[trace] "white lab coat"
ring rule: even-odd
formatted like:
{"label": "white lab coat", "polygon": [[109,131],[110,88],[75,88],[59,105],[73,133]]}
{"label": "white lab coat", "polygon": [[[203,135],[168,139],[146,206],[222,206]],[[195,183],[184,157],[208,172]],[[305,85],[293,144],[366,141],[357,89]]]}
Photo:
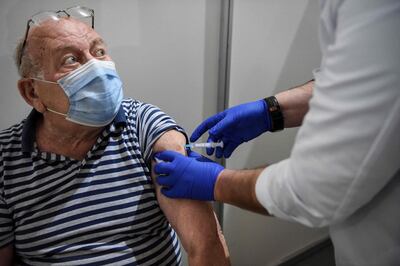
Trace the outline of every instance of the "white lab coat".
{"label": "white lab coat", "polygon": [[322,61],[319,69],[315,73],[315,86],[309,110],[298,133],[290,158],[267,167],[258,179],[256,186],[256,195],[261,204],[274,216],[313,227],[329,226],[335,250],[336,265],[400,265],[400,4],[400,0],[321,0],[320,36],[322,55]]}

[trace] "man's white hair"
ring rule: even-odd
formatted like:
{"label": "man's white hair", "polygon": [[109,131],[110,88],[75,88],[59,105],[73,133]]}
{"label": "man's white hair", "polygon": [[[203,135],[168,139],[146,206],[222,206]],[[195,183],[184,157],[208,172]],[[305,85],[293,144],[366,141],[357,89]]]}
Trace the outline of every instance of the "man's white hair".
{"label": "man's white hair", "polygon": [[[24,49],[23,47],[24,39],[21,39],[18,43],[15,50],[14,59],[19,75],[24,78],[27,77],[32,77],[43,78],[43,74],[42,70],[41,65],[38,59],[34,59],[27,51],[28,41],[26,43]],[[21,58],[21,63],[19,62],[19,58]]]}

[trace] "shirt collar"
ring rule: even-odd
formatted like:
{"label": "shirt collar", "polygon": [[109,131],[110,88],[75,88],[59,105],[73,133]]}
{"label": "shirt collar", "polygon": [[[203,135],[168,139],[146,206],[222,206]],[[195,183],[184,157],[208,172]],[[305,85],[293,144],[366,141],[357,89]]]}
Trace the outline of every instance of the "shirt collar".
{"label": "shirt collar", "polygon": [[37,120],[40,114],[41,113],[37,112],[34,108],[32,110],[26,119],[23,126],[22,135],[22,151],[25,152],[32,152],[34,149],[34,144],[36,133],[35,129],[36,129],[35,121]]}
{"label": "shirt collar", "polygon": [[[36,122],[39,117],[41,114],[33,108],[32,110],[26,119],[23,126],[22,135],[22,151],[25,152],[33,152],[34,150],[34,144],[36,137]],[[121,103],[121,105],[117,114],[112,123],[116,128],[118,127],[122,127],[126,126],[126,122],[127,124],[125,113]]]}
{"label": "shirt collar", "polygon": [[113,121],[113,124],[117,127],[122,126],[122,127],[126,126],[127,122],[125,112],[123,108],[122,104],[121,104],[117,114]]}

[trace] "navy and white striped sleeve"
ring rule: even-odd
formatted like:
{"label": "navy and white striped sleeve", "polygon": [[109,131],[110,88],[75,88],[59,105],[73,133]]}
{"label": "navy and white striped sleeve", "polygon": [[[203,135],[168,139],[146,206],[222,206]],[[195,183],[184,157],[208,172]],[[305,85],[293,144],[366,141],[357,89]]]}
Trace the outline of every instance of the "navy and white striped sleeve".
{"label": "navy and white striped sleeve", "polygon": [[144,158],[147,163],[150,159],[153,145],[162,134],[167,131],[173,129],[183,133],[187,139],[186,133],[184,131],[182,127],[178,126],[176,122],[169,116],[163,112],[157,107],[153,105],[144,103],[137,109],[137,129],[140,147]]}
{"label": "navy and white striped sleeve", "polygon": [[3,159],[1,151],[1,147],[0,149],[0,248],[1,248],[10,244],[13,240],[13,225],[9,209],[4,199],[4,183],[3,176],[4,172],[3,167],[4,169]]}

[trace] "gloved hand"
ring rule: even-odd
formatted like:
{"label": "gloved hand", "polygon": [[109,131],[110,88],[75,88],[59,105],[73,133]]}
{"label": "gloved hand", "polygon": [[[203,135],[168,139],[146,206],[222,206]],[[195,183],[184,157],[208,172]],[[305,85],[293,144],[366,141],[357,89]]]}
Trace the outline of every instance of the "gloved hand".
{"label": "gloved hand", "polygon": [[188,157],[173,151],[163,151],[155,155],[156,158],[165,162],[156,163],[155,168],[155,172],[158,176],[156,180],[159,185],[163,186],[161,192],[166,196],[172,198],[185,198],[209,201],[214,199],[214,188],[216,180],[219,174],[224,168],[220,165],[193,151],[189,151]]}
{"label": "gloved hand", "polygon": [[[207,119],[196,128],[190,139],[191,142],[195,142],[198,138],[208,130],[209,130],[209,135],[208,142],[218,142],[222,141],[224,144],[224,148],[216,147],[216,157],[219,158],[223,156],[226,158],[230,157],[232,153],[239,145],[252,139],[271,129],[272,126],[267,104],[264,100],[259,100],[252,102],[243,104],[229,108],[222,112],[212,116]],[[207,154],[210,155],[214,152],[213,148],[207,148]]]}

